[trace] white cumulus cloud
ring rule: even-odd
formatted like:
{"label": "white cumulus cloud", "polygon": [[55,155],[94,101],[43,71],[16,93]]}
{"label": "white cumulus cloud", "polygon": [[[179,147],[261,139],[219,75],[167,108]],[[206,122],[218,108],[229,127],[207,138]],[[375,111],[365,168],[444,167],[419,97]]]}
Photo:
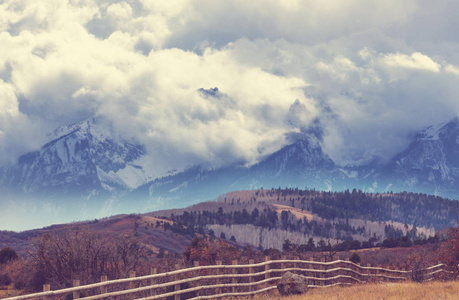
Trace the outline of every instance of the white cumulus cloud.
{"label": "white cumulus cloud", "polygon": [[[217,166],[237,161],[253,162],[286,144],[285,134],[306,126],[317,118],[324,129],[324,149],[338,162],[344,163],[369,155],[390,156],[406,146],[408,134],[414,130],[459,115],[457,76],[459,61],[459,44],[456,30],[455,1],[394,0],[384,1],[353,0],[349,1],[287,0],[220,1],[186,0],[157,1],[153,0],[81,0],[53,1],[7,0],[0,4],[0,149],[1,163],[12,161],[25,152],[41,147],[47,132],[58,126],[79,121],[95,115],[108,118],[124,137],[145,144],[153,159],[152,165],[162,170],[181,168],[199,163]],[[219,91],[218,98],[198,91],[216,87]],[[293,103],[301,109],[292,113]]]}

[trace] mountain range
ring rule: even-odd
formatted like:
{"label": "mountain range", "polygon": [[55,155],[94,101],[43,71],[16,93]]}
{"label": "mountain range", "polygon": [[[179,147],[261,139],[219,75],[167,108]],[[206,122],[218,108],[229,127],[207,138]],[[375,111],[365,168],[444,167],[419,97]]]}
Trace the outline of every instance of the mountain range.
{"label": "mountain range", "polygon": [[138,188],[134,193],[147,197],[162,196],[175,197],[178,201],[183,197],[191,198],[200,196],[213,197],[224,191],[250,189],[264,187],[296,187],[323,190],[341,190],[357,188],[367,192],[409,191],[437,195],[454,199],[459,199],[459,121],[457,117],[445,123],[429,127],[418,132],[405,150],[395,156],[386,163],[377,158],[372,158],[358,164],[339,166],[322,150],[318,137],[313,134],[305,134],[297,136],[295,141],[272,154],[253,166],[247,167],[237,165],[211,170],[195,167],[178,174],[154,180]]}
{"label": "mountain range", "polygon": [[260,188],[295,187],[323,190],[342,190],[356,188],[368,192],[406,191],[433,194],[459,200],[459,119],[455,118],[445,123],[431,126],[416,133],[408,147],[387,162],[373,158],[359,164],[339,166],[322,150],[320,130],[306,130],[290,137],[291,143],[251,166],[238,163],[214,169],[196,166],[155,179],[149,163],[149,156],[144,146],[124,140],[116,134],[109,123],[100,118],[92,118],[79,123],[60,127],[48,136],[49,140],[41,149],[21,156],[17,162],[0,167],[0,188],[3,205],[11,212],[22,204],[25,210],[41,213],[45,203],[48,210],[83,219],[98,217],[121,212],[141,212],[184,206],[213,198],[230,191]]}

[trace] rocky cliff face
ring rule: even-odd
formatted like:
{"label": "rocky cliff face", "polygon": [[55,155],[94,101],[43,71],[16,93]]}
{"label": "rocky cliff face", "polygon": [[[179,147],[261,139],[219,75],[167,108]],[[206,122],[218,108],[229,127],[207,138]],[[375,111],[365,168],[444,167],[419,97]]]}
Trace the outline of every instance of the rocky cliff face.
{"label": "rocky cliff face", "polygon": [[400,189],[415,190],[449,196],[459,196],[459,121],[457,117],[448,122],[441,124],[429,127],[417,133],[412,142],[406,150],[394,157],[384,169],[382,173],[382,179],[399,188]]}
{"label": "rocky cliff face", "polygon": [[94,118],[80,123],[61,127],[49,135],[49,142],[39,150],[22,156],[16,164],[3,167],[0,171],[1,188],[12,191],[19,191],[27,193],[43,193],[48,194],[59,193],[78,193],[84,195],[96,190],[106,190],[110,191],[134,188],[146,181],[141,165],[137,165],[145,154],[143,147],[114,138],[114,134],[109,125],[100,120]]}

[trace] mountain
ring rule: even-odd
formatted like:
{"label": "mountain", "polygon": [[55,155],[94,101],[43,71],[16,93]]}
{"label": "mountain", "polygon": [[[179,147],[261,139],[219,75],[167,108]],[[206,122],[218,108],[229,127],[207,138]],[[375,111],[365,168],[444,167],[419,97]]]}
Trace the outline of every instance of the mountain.
{"label": "mountain", "polygon": [[343,177],[332,160],[323,152],[318,139],[313,136],[303,135],[293,143],[286,146],[266,158],[257,164],[249,168],[245,180],[252,183],[252,185],[267,186],[286,186],[315,187],[319,189],[329,189],[330,186],[338,183]]}
{"label": "mountain", "polygon": [[10,164],[0,168],[0,201],[1,207],[0,228],[7,228],[28,229],[26,223],[41,226],[73,220],[92,219],[117,213],[137,211],[137,207],[131,207],[129,202],[123,203],[119,201],[121,195],[151,180],[144,147],[118,137],[109,123],[100,118],[92,118],[76,124],[59,127],[48,136],[48,142],[38,150],[21,156],[15,164]]}
{"label": "mountain", "polygon": [[413,190],[420,191],[431,194],[438,194],[459,199],[459,119],[456,117],[448,122],[428,127],[417,133],[407,149],[394,157],[383,169],[381,173],[381,180],[386,183],[395,187],[400,190]]}
{"label": "mountain", "polygon": [[49,142],[39,150],[21,156],[16,164],[7,166],[0,169],[0,180],[2,189],[17,192],[19,191],[32,194],[39,193],[50,195],[56,195],[77,193],[84,196],[95,192],[110,191],[120,191],[127,188],[134,188],[146,182],[148,178],[142,166],[142,159],[145,155],[145,150],[142,146],[130,143],[114,137],[113,129],[101,119],[93,118],[79,123],[60,127],[49,135]]}
{"label": "mountain", "polygon": [[240,164],[236,164],[216,169],[206,169],[200,166],[196,166],[174,175],[156,179],[139,188],[132,193],[126,195],[127,198],[144,199],[150,199],[150,201],[159,201],[167,205],[168,199],[177,207],[194,203],[207,199],[213,199],[224,193],[237,190],[255,189],[265,187],[287,187],[314,188],[318,190],[342,190],[349,188],[359,187],[358,178],[352,176],[350,171],[337,166],[329,156],[322,151],[319,139],[316,135],[304,134],[295,135],[293,142],[268,156],[256,164],[249,167]]}
{"label": "mountain", "polygon": [[295,187],[331,191],[339,191],[356,188],[366,192],[379,192],[400,191],[418,192],[459,199],[459,122],[457,117],[445,123],[426,128],[417,133],[408,147],[387,162],[374,158],[363,160],[353,165],[339,166],[321,149],[322,133],[319,122],[308,128],[301,128],[299,133],[287,135],[288,144],[279,150],[267,156],[252,166],[237,163],[214,169],[210,169],[203,166],[195,166],[178,173],[158,178],[153,177],[154,172],[144,146],[119,137],[108,122],[100,118],[92,118],[79,123],[59,128],[49,135],[49,141],[39,150],[21,156],[18,163],[0,167],[0,188],[3,203],[9,202],[6,211],[13,212],[17,210],[18,197],[29,201],[22,207],[28,211],[31,204],[36,205],[43,203],[41,210],[62,214],[62,209],[73,215],[85,212],[80,218],[90,218],[125,212],[141,212],[185,206],[215,198],[224,193],[237,190],[278,187]]}
{"label": "mountain", "polygon": [[343,177],[342,173],[338,170],[332,160],[324,153],[316,140],[305,135],[290,144],[270,155],[260,162],[250,167],[236,164],[216,169],[207,169],[200,166],[196,166],[174,175],[156,179],[142,186],[126,196],[126,198],[145,199],[167,203],[166,199],[171,200],[176,207],[198,202],[204,199],[212,199],[223,193],[237,190],[258,188],[264,186],[306,186],[327,189],[332,182],[336,182]]}
{"label": "mountain", "polygon": [[158,179],[141,187],[136,195],[142,197],[140,191],[143,191],[143,197],[173,199],[178,205],[191,203],[207,198],[214,198],[223,193],[235,190],[251,189],[263,187],[307,187],[322,190],[341,190],[357,188],[367,192],[411,191],[459,199],[459,132],[458,117],[445,123],[429,127],[417,133],[407,149],[395,156],[388,163],[376,157],[345,166],[337,166],[321,148],[321,136],[317,128],[294,135],[292,143],[273,153],[251,167],[235,165],[213,170],[197,167],[191,168],[179,174]]}

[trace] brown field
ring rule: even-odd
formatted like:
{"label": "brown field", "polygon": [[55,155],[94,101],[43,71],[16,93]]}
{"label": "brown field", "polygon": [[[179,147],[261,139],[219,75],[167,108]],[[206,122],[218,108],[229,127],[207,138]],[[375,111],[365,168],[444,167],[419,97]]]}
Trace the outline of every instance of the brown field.
{"label": "brown field", "polygon": [[272,204],[275,208],[278,214],[280,215],[282,211],[288,211],[294,215],[297,219],[303,219],[305,216],[309,222],[313,220],[322,220],[321,218],[316,215],[313,214],[309,211],[303,210],[289,206],[277,204]]}
{"label": "brown field", "polygon": [[[278,294],[277,289],[267,294],[261,294],[257,295],[252,298],[248,297],[238,297],[237,300],[272,300],[276,299],[291,300],[340,300],[355,299],[364,300],[368,299],[389,300],[394,300],[407,299],[418,300],[425,299],[429,300],[448,299],[457,299],[459,294],[459,281],[449,282],[442,282],[437,281],[426,283],[390,283],[370,284],[354,285],[350,287],[317,288],[309,290],[306,294],[302,295],[283,297]],[[0,290],[0,298],[12,295],[5,290]]]}
{"label": "brown field", "polygon": [[459,281],[449,282],[442,282],[437,281],[426,283],[396,283],[374,284],[368,284],[356,285],[349,287],[318,288],[309,290],[306,294],[297,296],[281,297],[276,290],[271,293],[269,297],[265,295],[256,295],[253,300],[270,300],[274,299],[295,300],[329,300],[338,299],[342,300],[351,299],[358,299],[362,300],[369,299],[393,300],[408,299],[418,300],[423,299],[458,299],[459,291]]}

